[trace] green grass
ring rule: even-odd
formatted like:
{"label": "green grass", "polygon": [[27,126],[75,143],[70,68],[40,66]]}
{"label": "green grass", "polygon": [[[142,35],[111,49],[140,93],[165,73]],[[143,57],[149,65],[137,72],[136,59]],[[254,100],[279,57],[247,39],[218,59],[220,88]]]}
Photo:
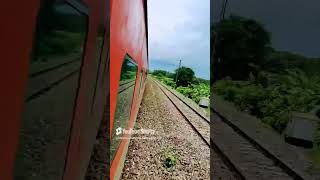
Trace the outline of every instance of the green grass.
{"label": "green grass", "polygon": [[193,100],[194,102],[199,103],[201,97],[205,97],[210,98],[210,88],[209,83],[199,82],[197,80],[197,83],[192,83],[187,87],[181,87],[183,86],[176,87],[176,85],[173,79],[169,77],[165,76],[157,75],[159,76],[152,76],[154,77],[161,81],[163,83],[167,85],[176,90],[176,91]]}
{"label": "green grass", "polygon": [[165,148],[163,155],[164,155],[164,166],[168,168],[174,168],[176,166],[178,158],[178,156],[173,150],[169,148]]}

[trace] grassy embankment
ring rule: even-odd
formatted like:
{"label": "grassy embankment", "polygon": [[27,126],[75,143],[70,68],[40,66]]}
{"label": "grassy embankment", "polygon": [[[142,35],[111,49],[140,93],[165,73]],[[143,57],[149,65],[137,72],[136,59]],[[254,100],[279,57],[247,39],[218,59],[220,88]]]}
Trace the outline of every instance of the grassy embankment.
{"label": "grassy embankment", "polygon": [[[172,88],[186,97],[189,98],[198,104],[200,100],[200,98],[204,97],[209,98],[210,96],[210,89],[209,80],[207,80],[200,78],[195,77],[190,81],[188,86],[177,86],[174,80],[174,74],[169,72],[159,73],[156,72],[158,71],[155,71],[151,73],[152,75],[163,83]],[[209,106],[207,110],[207,113],[211,112],[210,111]]]}

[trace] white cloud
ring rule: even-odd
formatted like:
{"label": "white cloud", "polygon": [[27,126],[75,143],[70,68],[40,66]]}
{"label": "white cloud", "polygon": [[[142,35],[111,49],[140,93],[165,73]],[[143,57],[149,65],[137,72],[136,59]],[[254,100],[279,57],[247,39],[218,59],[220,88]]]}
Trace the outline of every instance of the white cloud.
{"label": "white cloud", "polygon": [[182,59],[182,64],[191,67],[196,70],[196,75],[207,78],[209,78],[210,71],[209,67],[210,61],[210,4],[209,0],[148,0],[149,38],[149,57],[151,65],[153,58],[164,63],[177,63],[177,60]]}

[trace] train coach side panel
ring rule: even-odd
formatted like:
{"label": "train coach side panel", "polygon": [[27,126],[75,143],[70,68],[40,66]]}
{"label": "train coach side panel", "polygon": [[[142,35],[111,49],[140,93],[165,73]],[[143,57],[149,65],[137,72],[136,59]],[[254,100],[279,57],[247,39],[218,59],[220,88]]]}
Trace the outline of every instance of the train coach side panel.
{"label": "train coach side panel", "polygon": [[[129,55],[134,60],[138,67],[134,90],[133,94],[130,118],[127,128],[133,128],[134,123],[141,99],[141,95],[139,95],[140,85],[140,79],[143,81],[140,77],[140,72],[146,72],[147,68],[147,55],[146,36],[146,32],[144,8],[144,0],[111,0],[110,38],[110,110],[110,136],[114,127],[113,126],[114,121],[120,76],[122,65],[124,61],[124,56]],[[128,143],[128,139],[123,139],[118,147],[117,151],[112,162],[110,172],[111,179],[119,177],[119,171],[121,171],[126,150]]]}

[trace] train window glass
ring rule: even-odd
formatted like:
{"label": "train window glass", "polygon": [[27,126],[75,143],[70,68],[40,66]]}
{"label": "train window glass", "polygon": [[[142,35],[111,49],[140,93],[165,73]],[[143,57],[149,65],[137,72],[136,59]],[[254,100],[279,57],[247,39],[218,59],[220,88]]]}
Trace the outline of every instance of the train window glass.
{"label": "train window glass", "polygon": [[81,57],[85,40],[86,30],[86,25],[84,25],[85,17],[78,11],[67,4],[62,2],[56,3],[50,1],[44,1],[44,7],[40,11],[40,15],[38,18],[38,25],[36,33],[36,42],[34,45],[32,57],[31,62],[31,74],[37,73],[37,71],[46,69],[53,68],[61,63],[65,63],[73,61],[79,61]]}
{"label": "train window glass", "polygon": [[23,114],[18,148],[14,170],[14,179],[62,179],[64,170],[74,110],[79,82],[80,72],[86,39],[88,19],[87,16],[63,1],[44,0],[38,13],[37,22],[31,59],[30,58],[29,76]]}
{"label": "train window glass", "polygon": [[111,155],[111,160],[113,160],[113,158],[121,141],[122,133],[120,133],[121,129],[123,129],[127,128],[128,122],[130,118],[131,107],[135,84],[137,72],[137,66],[132,59],[128,56],[126,56],[122,66],[120,79],[117,98],[115,115],[113,125],[112,132],[111,147],[110,151]]}

